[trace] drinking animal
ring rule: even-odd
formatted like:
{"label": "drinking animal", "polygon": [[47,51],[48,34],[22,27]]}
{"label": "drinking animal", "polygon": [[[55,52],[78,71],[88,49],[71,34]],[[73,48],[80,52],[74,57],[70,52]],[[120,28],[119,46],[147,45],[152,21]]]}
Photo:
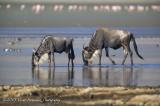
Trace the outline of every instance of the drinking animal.
{"label": "drinking animal", "polygon": [[51,54],[52,56],[52,60],[55,67],[55,62],[54,53],[59,53],[66,52],[68,55],[68,68],[70,64],[70,59],[71,61],[72,66],[74,66],[74,62],[72,61],[76,58],[75,57],[73,46],[73,40],[72,38],[68,38],[62,37],[64,38],[49,36],[45,36],[41,42],[40,43],[39,47],[35,50],[33,51],[32,56],[32,65],[34,66],[38,65],[38,67],[40,63],[44,63],[41,61],[48,59],[48,62],[50,66],[51,64]]}
{"label": "drinking animal", "polygon": [[98,28],[92,37],[89,43],[89,46],[83,47],[82,54],[82,58],[85,65],[91,64],[93,60],[94,57],[98,55],[99,57],[99,64],[101,64],[102,50],[103,49],[105,49],[106,53],[106,55],[113,64],[115,64],[115,62],[109,55],[109,48],[118,49],[122,47],[123,47],[124,53],[124,58],[122,62],[122,64],[124,64],[128,54],[129,52],[131,60],[131,64],[133,64],[133,60],[132,51],[130,47],[130,42],[133,41],[133,44],[135,51],[139,58],[143,59],[143,57],[139,54],[137,46],[135,39],[135,38],[132,33],[128,32],[129,31],[118,30],[114,30],[106,28],[100,28],[99,30]]}

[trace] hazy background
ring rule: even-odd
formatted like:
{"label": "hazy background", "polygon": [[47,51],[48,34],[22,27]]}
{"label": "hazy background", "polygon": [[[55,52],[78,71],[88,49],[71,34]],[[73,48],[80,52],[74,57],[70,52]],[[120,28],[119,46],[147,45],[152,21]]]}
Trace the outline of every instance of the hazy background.
{"label": "hazy background", "polygon": [[6,35],[21,35],[19,36],[26,35],[38,35],[55,34],[60,35],[58,34],[75,35],[90,35],[99,27],[115,27],[118,29],[128,30],[132,32],[136,35],[153,36],[160,36],[160,0],[154,0],[150,1],[146,0],[113,0],[115,1],[109,0],[0,0],[0,33],[1,37],[6,37]]}
{"label": "hazy background", "polygon": [[133,27],[159,27],[160,25],[160,1],[158,0],[154,0],[150,1],[146,0],[113,0],[115,1],[109,0],[1,0],[0,3],[0,27],[103,27],[101,26],[110,27],[116,26]]}

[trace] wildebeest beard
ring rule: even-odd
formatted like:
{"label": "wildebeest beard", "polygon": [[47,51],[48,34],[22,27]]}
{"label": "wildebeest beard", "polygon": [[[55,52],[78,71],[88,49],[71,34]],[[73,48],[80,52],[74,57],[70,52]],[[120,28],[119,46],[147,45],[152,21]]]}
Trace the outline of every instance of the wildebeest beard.
{"label": "wildebeest beard", "polygon": [[35,65],[43,64],[47,59],[48,61],[48,53],[44,53],[40,55],[37,53],[33,53],[32,55],[33,61],[32,59],[32,64]]}
{"label": "wildebeest beard", "polygon": [[92,62],[94,57],[98,56],[96,55],[95,54],[96,50],[92,50],[88,48],[90,47],[85,47],[82,52],[82,58],[85,65],[88,65],[89,61]]}

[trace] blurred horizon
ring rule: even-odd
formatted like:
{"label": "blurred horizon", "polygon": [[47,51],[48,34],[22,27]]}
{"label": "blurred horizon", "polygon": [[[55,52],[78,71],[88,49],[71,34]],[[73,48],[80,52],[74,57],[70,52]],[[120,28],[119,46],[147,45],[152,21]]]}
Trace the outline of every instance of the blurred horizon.
{"label": "blurred horizon", "polygon": [[[23,31],[20,30],[27,31],[24,33],[30,33],[31,29],[33,28],[32,32],[36,32],[39,27],[39,32],[43,33],[42,30],[46,33],[52,30],[48,28],[71,28],[70,31],[74,28],[83,28],[89,30],[85,28],[91,28],[91,29],[99,27],[117,27],[121,29],[125,29],[129,30],[136,29],[136,27],[139,33],[139,28],[146,34],[145,29],[150,35],[150,32],[154,32],[153,34],[159,35],[160,21],[160,0],[123,0],[113,0],[115,1],[109,0],[68,0],[0,0],[0,33],[5,34],[9,31],[14,32],[18,31],[18,33]],[[4,28],[11,28],[13,29],[8,29],[4,31]],[[19,27],[19,30],[15,29]],[[28,28],[27,30],[22,28]],[[75,29],[78,30],[80,29]]]}
{"label": "blurred horizon", "polygon": [[[101,4],[94,4],[96,3],[88,4],[85,3],[81,4],[76,4],[50,3],[47,4],[43,3],[33,3],[29,4],[21,3],[0,3],[0,27],[97,27],[102,26],[106,27],[107,26],[111,27],[115,26],[134,27],[160,27],[160,4],[138,4],[140,3],[134,4],[116,4],[118,3],[113,4],[109,4],[105,3]],[[10,1],[14,1],[16,0],[12,0]]]}
{"label": "blurred horizon", "polygon": [[160,0],[1,0],[0,3],[160,3]]}

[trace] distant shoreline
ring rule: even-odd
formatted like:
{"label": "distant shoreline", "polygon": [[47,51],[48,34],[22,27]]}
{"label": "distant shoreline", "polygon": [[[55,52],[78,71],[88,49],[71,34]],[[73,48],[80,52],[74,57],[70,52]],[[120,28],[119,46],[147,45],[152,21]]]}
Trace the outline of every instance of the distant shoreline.
{"label": "distant shoreline", "polygon": [[[61,36],[76,37],[90,37],[97,28],[100,28],[98,27],[0,27],[0,36],[1,38],[6,37],[43,37],[45,35]],[[130,31],[130,32],[134,33],[135,37],[159,37],[160,33],[160,27],[108,27],[114,29]]]}

